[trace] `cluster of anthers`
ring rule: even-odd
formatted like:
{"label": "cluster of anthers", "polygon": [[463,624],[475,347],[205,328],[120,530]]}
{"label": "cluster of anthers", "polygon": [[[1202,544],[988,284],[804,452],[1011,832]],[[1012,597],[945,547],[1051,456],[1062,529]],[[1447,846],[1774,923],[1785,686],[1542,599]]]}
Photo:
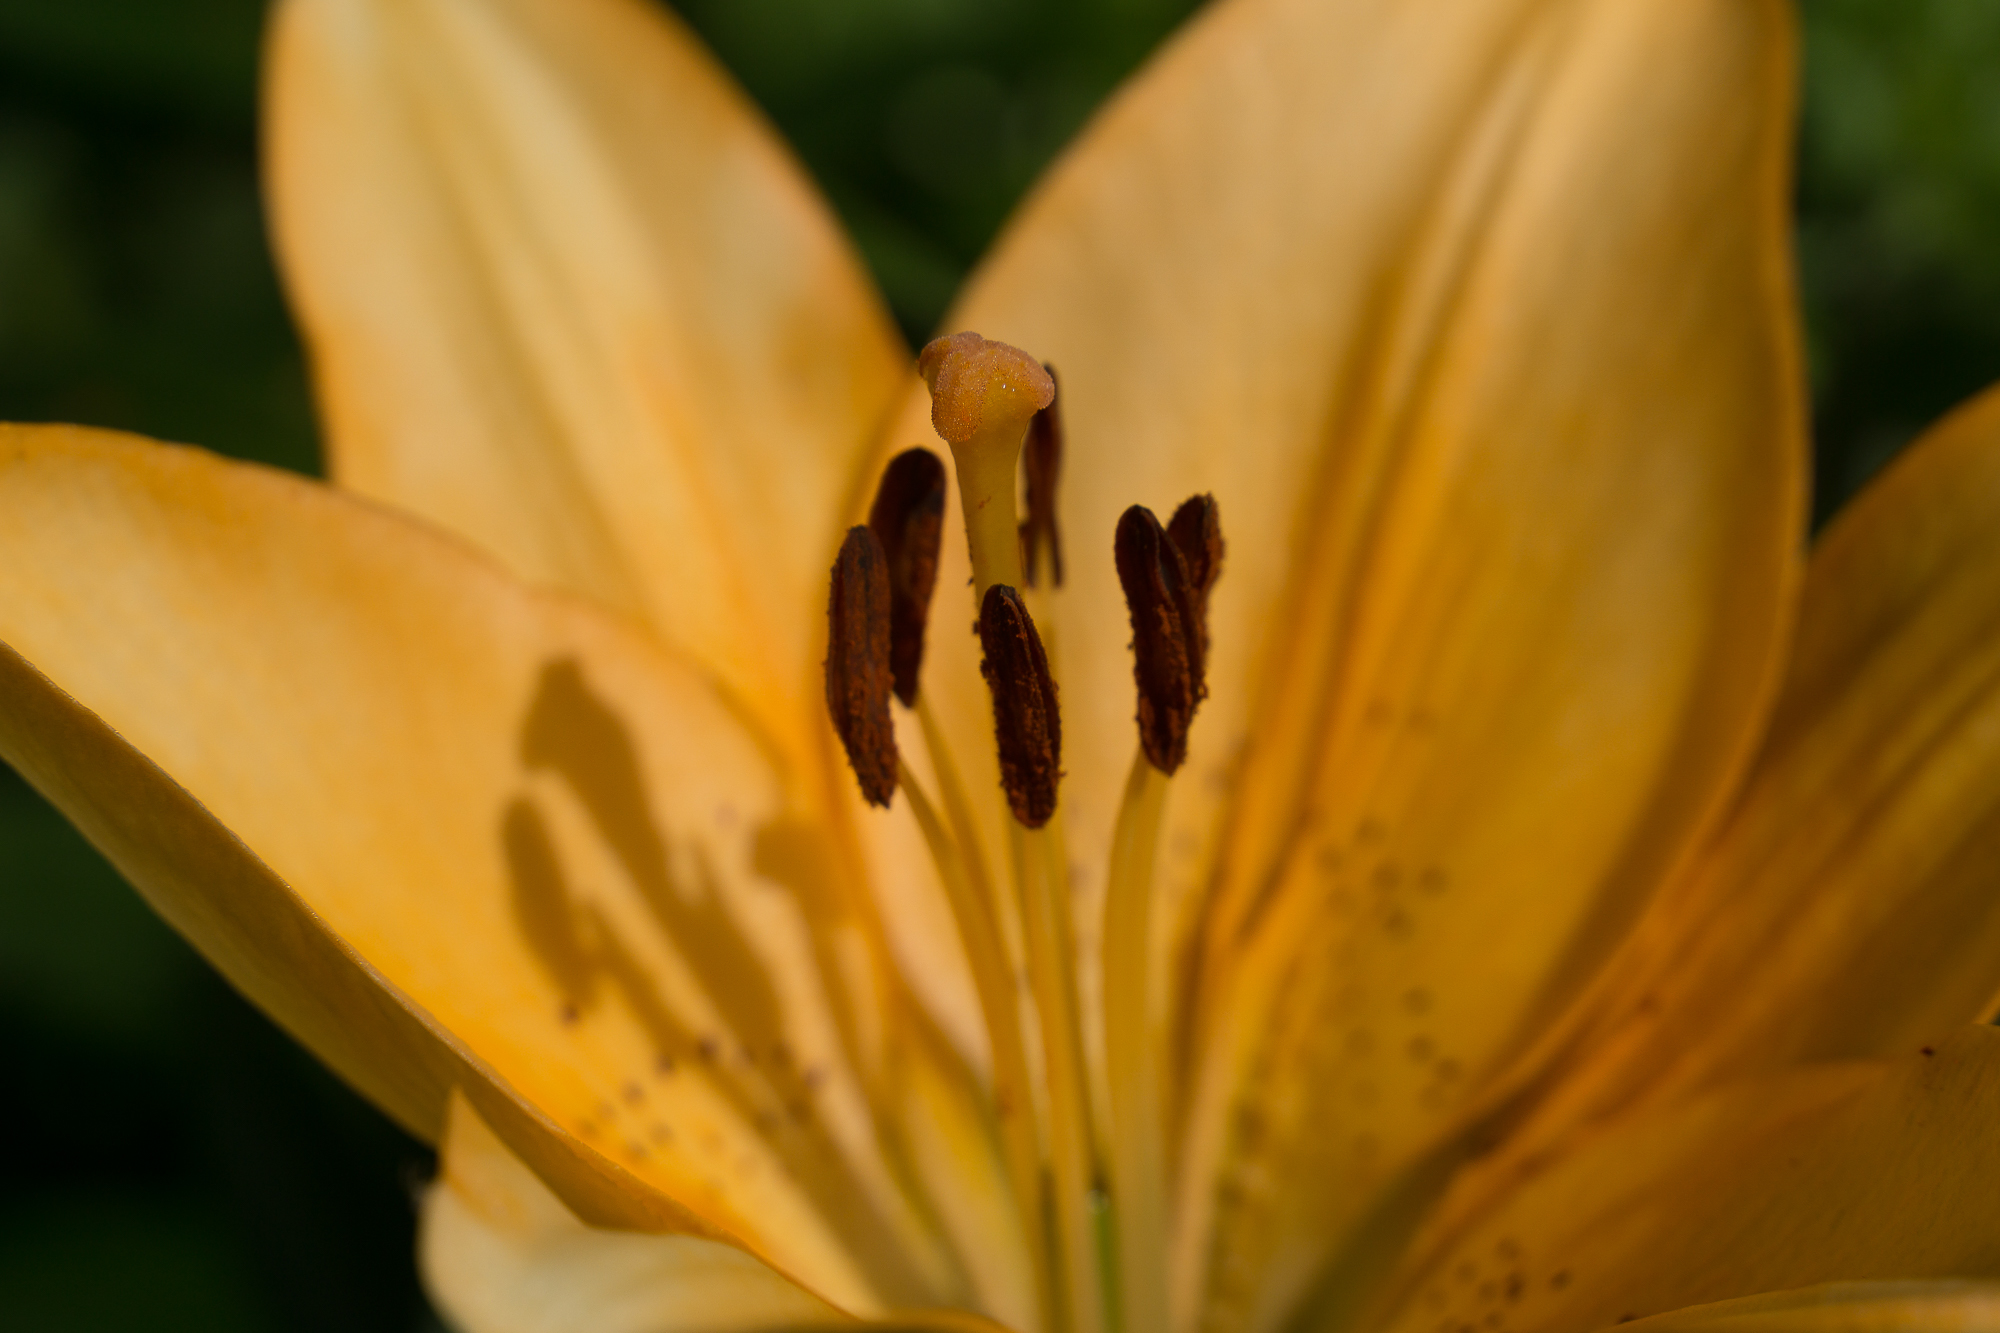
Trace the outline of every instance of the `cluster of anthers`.
{"label": "cluster of anthers", "polygon": [[[1104,1082],[1110,1105],[1094,1108],[1077,992],[1059,808],[1061,729],[1055,674],[1023,594],[1046,566],[1052,590],[1063,582],[1064,557],[1054,509],[1063,442],[1052,371],[1018,348],[961,332],[926,345],[918,363],[932,396],[934,426],[953,451],[967,536],[1011,848],[1012,895],[995,893],[966,793],[918,683],[943,531],[945,468],[931,451],[914,447],[887,466],[867,524],[849,530],[832,571],[825,687],[832,718],[866,800],[885,808],[902,789],[930,848],[966,950],[993,1056],[993,1101],[1048,1330],[1151,1329],[1166,1327],[1165,1201],[1159,1015],[1150,1012],[1148,966],[1154,852],[1170,776],[1184,763],[1191,720],[1205,693],[1208,599],[1219,573],[1223,549],[1216,503],[1206,494],[1187,499],[1164,528],[1150,510],[1134,504],[1117,523],[1112,552],[1131,618],[1139,743],[1114,833],[1102,938]],[[890,695],[917,716],[942,800],[934,801],[897,753]],[[1041,1078],[1031,1076],[1027,1024],[1037,1025]],[[1017,522],[1016,488],[1024,470],[1027,518]]]}

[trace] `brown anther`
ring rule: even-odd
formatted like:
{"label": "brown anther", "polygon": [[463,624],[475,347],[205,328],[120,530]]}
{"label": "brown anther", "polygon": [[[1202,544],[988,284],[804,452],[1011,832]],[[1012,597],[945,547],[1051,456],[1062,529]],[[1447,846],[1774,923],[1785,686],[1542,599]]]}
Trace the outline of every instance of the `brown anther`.
{"label": "brown anther", "polygon": [[1188,733],[1199,697],[1194,659],[1199,651],[1199,630],[1192,625],[1191,579],[1183,557],[1151,511],[1135,504],[1121,516],[1114,538],[1115,565],[1128,605],[1133,634],[1134,671],[1137,688],[1137,720],[1141,744],[1148,761],[1162,773],[1173,774],[1186,759]]}
{"label": "brown anther", "polygon": [[832,569],[828,614],[829,636],[825,669],[827,702],[833,722],[866,801],[887,808],[897,786],[898,756],[889,706],[891,686],[890,581],[881,543],[866,526],[850,528]]}
{"label": "brown anther", "polygon": [[1012,425],[1016,430],[1054,398],[1054,384],[1039,362],[1018,348],[967,331],[934,340],[922,349],[917,366],[932,395],[932,421],[941,438],[956,446]]}
{"label": "brown anther", "polygon": [[927,449],[914,448],[897,455],[885,471],[870,513],[869,527],[881,544],[886,560],[890,600],[890,662],[896,696],[907,706],[915,706],[929,610],[935,585],[942,532],[946,476],[941,460]]}
{"label": "brown anther", "polygon": [[1030,423],[1022,458],[1026,484],[1026,516],[1020,525],[1024,576],[1028,587],[1038,586],[1039,555],[1045,545],[1049,555],[1052,586],[1060,587],[1064,581],[1063,553],[1056,514],[1056,497],[1064,444],[1059,385],[1053,366],[1044,364],[1056,392],[1048,406],[1038,411]]}
{"label": "brown anther", "polygon": [[1061,733],[1056,691],[1039,635],[1015,588],[997,583],[987,590],[977,627],[984,655],[981,669],[992,693],[997,747],[1003,787],[1015,818],[1027,828],[1038,829],[1048,822],[1056,807],[1060,768]]}
{"label": "brown anther", "polygon": [[1210,595],[1218,579],[1224,556],[1224,545],[1219,522],[1219,508],[1212,494],[1191,496],[1178,507],[1167,527],[1167,536],[1182,557],[1188,576],[1188,617],[1196,632],[1190,638],[1190,659],[1197,703],[1206,697],[1205,668],[1210,646],[1207,610]]}

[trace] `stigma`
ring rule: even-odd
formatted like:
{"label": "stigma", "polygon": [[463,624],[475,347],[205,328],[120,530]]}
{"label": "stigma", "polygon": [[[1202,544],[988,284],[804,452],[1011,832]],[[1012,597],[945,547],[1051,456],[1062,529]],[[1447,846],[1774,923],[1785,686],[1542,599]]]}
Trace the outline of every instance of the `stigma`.
{"label": "stigma", "polygon": [[932,394],[932,425],[952,449],[974,580],[975,609],[993,586],[1023,587],[1020,528],[1016,521],[1017,467],[1030,424],[1055,398],[1055,382],[1037,359],[1018,348],[968,332],[934,340],[919,355],[918,368]]}
{"label": "stigma", "polygon": [[1055,399],[1055,383],[1044,366],[1029,354],[1006,343],[984,339],[978,333],[964,332],[933,340],[919,354],[918,369],[932,395],[932,425],[957,454],[959,446],[1012,432],[1016,451],[1031,419]]}

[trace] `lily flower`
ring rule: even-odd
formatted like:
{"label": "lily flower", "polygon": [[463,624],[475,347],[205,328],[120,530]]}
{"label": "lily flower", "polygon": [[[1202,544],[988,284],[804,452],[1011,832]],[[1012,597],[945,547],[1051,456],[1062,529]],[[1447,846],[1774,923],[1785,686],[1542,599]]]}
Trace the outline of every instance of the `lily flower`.
{"label": "lily flower", "polygon": [[[398,1123],[441,1146],[420,1259],[439,1308],[466,1333],[772,1329],[838,1323],[1082,1333],[1333,1330],[2000,1328],[2000,1225],[2000,1032],[1985,1026],[2000,985],[2000,397],[1977,400],[1920,441],[1805,554],[1802,371],[1787,229],[1794,20],[1778,0],[1217,0],[1117,95],[1025,204],[954,309],[920,376],[827,211],[755,112],[677,22],[640,0],[282,0],[269,44],[268,168],[283,269],[311,351],[334,487],[83,427],[0,431],[0,750],[234,983]],[[1015,454],[1031,433],[1027,554],[1017,541]]]}

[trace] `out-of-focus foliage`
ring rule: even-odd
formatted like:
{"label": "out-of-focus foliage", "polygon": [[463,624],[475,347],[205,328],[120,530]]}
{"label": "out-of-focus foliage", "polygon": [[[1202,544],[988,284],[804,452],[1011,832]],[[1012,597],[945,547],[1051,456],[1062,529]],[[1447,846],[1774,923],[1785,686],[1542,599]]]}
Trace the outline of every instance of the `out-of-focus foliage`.
{"label": "out-of-focus foliage", "polygon": [[[16,1147],[0,1190],[0,1325],[66,1333],[124,1330],[410,1330],[429,1323],[413,1278],[408,1183],[428,1159],[233,996],[17,777],[0,768],[0,1129]],[[316,458],[305,376],[265,247],[255,187],[255,58],[264,0],[0,0],[0,417],[117,425],[310,471]],[[1925,422],[2000,374],[2000,78],[2000,7],[1991,0],[1809,0],[1800,254],[1811,329],[1822,514],[1844,498]],[[836,203],[912,340],[925,336],[1012,204],[1111,86],[1193,7],[1188,0],[686,0],[678,6],[773,117]]]}
{"label": "out-of-focus foliage", "polygon": [[2000,375],[2000,7],[1989,0],[1812,0],[1806,7],[1806,70],[1801,172],[1800,257],[1810,318],[1820,463],[1820,514],[1825,516],[1942,410]]}
{"label": "out-of-focus foliage", "polygon": [[132,428],[309,470],[315,458],[306,390],[264,244],[254,173],[255,62],[263,0],[0,0],[0,412],[13,419],[65,419]]}
{"label": "out-of-focus foliage", "polygon": [[677,5],[781,127],[830,194],[913,341],[929,336],[963,274],[1043,166],[1074,134],[1109,88],[1196,7],[1192,0],[1023,0],[1003,5],[962,0],[689,0]]}

